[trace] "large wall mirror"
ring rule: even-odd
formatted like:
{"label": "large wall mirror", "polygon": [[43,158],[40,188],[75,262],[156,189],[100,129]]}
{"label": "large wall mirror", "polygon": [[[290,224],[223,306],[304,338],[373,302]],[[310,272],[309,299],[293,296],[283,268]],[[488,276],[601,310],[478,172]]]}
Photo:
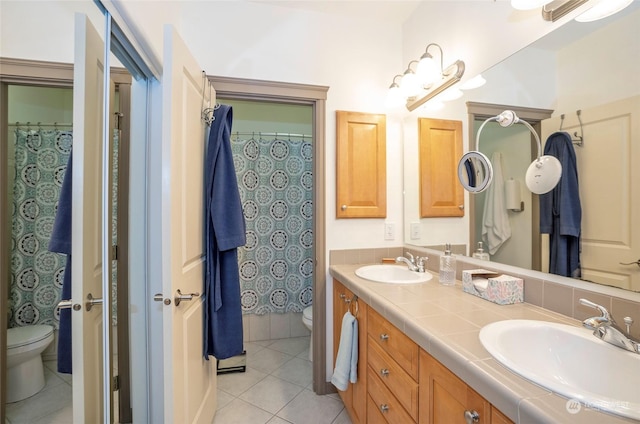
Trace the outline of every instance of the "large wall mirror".
{"label": "large wall mirror", "polygon": [[[638,107],[640,91],[640,39],[637,29],[640,23],[640,4],[634,3],[622,12],[603,20],[587,24],[571,21],[483,73],[487,84],[447,107],[460,112],[459,119],[466,123],[466,150],[475,150],[475,134],[479,125],[488,116],[474,115],[468,105],[488,104],[517,108],[552,111],[550,119],[537,119],[542,142],[554,131],[581,132],[576,111],[581,110],[585,143],[583,147],[575,146],[581,190],[601,184],[600,200],[581,195],[583,214],[582,226],[583,240],[583,279],[640,292],[640,268],[634,262],[640,259],[640,253],[629,248],[638,236],[637,222],[633,222],[633,213],[639,213],[637,201],[632,196],[612,195],[608,193],[637,193],[639,188],[628,185],[638,184],[637,171],[632,171],[633,158],[622,166],[628,180],[622,187],[610,181],[610,187],[598,181],[606,169],[620,168],[614,161],[600,162],[605,149],[612,150],[613,145],[607,137],[615,129],[597,129],[595,113],[602,110],[611,110],[620,102],[627,102],[627,109],[615,113],[625,117]],[[508,211],[512,231],[509,246],[492,257],[495,262],[544,271],[548,269],[548,252],[545,237],[535,233],[538,222],[536,197],[526,190],[524,175],[532,154],[530,133],[523,127],[510,130],[497,128],[482,133],[482,152],[490,158],[495,149],[510,154],[521,154],[521,158],[503,159],[504,180],[512,177],[518,180],[525,208],[522,212]],[[415,204],[411,191],[405,189],[405,243],[409,245],[436,246],[452,241],[456,243],[466,242],[469,257],[481,239],[480,234],[484,195],[466,194],[464,219],[441,221],[420,219],[422,234],[417,239],[411,236],[411,227],[418,223],[411,211]],[[636,124],[631,123],[621,147],[626,151],[617,153],[617,158],[640,154],[633,136]],[[616,268],[613,272],[604,273],[584,264],[606,255]],[[613,247],[614,254],[594,249],[605,244]],[[407,162],[410,155],[405,154],[405,171],[413,173],[414,169]],[[608,220],[602,210],[605,202],[609,212]],[[418,177],[414,174],[405,176],[405,182]],[[620,262],[633,264],[624,266]]]}
{"label": "large wall mirror", "polygon": [[[2,1],[0,61],[0,242],[12,249],[3,249],[0,259],[0,328],[0,420],[17,421],[31,421],[41,416],[54,416],[63,421],[78,421],[78,412],[102,417],[83,421],[105,421],[108,416],[115,422],[132,422],[132,410],[131,391],[131,374],[147,372],[141,369],[130,371],[129,356],[130,294],[127,280],[129,272],[137,268],[128,264],[129,229],[129,211],[140,207],[137,202],[129,202],[129,182],[143,178],[129,173],[130,139],[135,138],[134,151],[144,151],[146,111],[138,105],[146,105],[146,69],[130,57],[133,51],[116,25],[108,27],[99,1],[40,1],[36,2]],[[111,276],[111,299],[110,317],[111,321],[109,343],[103,342],[104,349],[81,364],[100,373],[107,367],[111,376],[118,375],[120,389],[111,397],[111,378],[105,379],[104,398],[75,388],[83,374],[74,366],[74,374],[68,374],[71,352],[69,344],[60,343],[61,321],[57,305],[62,299],[62,280],[66,259],[64,255],[47,251],[60,194],[61,172],[65,171],[75,138],[87,144],[109,140],[111,165],[112,196],[112,240],[103,243],[117,245],[120,258],[113,264]],[[29,398],[8,400],[3,394],[15,389],[6,377],[7,328],[47,325],[52,326],[54,339],[42,354],[47,385]],[[107,48],[105,33],[111,32],[112,47],[109,60],[109,103],[101,89],[97,88],[86,97],[87,110],[96,111],[84,120],[75,117],[74,94],[85,88],[74,79],[75,45],[81,45],[76,13],[96,32],[94,38]],[[87,137],[87,127],[102,129],[100,122],[109,121],[107,135],[100,131],[101,136]],[[36,238],[34,252],[25,250],[19,241],[26,237]],[[24,202],[36,204],[33,214],[24,214]],[[62,372],[58,373],[59,357],[69,358]],[[42,406],[55,395],[55,406]],[[96,48],[91,53],[101,57],[105,53]],[[102,384],[96,383],[89,389],[97,392]],[[20,169],[37,169],[32,176]]]}

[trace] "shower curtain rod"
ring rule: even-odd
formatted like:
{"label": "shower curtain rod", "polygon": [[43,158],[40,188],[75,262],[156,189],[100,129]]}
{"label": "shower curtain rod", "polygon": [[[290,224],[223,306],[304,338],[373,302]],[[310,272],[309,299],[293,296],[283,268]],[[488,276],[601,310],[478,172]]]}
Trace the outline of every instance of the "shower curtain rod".
{"label": "shower curtain rod", "polygon": [[34,123],[30,122],[16,122],[12,123],[8,123],[8,126],[25,127],[32,127],[30,126],[39,127],[71,127],[74,125],[71,123],[62,123],[56,122],[50,123],[38,122]]}
{"label": "shower curtain rod", "polygon": [[279,137],[277,136],[288,137],[312,138],[312,135],[303,134],[299,134],[280,132],[254,132],[256,131],[248,132],[240,132],[236,131],[234,134],[237,136],[241,135],[246,136],[250,135],[252,136],[259,135],[257,136]]}

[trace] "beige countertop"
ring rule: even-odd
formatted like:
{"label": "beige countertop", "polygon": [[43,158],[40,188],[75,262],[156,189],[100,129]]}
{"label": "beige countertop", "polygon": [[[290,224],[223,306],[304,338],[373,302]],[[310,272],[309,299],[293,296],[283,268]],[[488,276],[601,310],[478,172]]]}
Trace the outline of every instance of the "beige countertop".
{"label": "beige countertop", "polygon": [[443,364],[516,423],[569,423],[594,424],[609,423],[613,424],[637,422],[582,406],[579,412],[572,414],[566,410],[567,399],[534,384],[505,368],[486,351],[479,340],[479,331],[483,326],[492,322],[510,319],[528,319],[555,322],[579,326],[579,321],[530,304],[498,305],[464,292],[459,280],[454,287],[439,285],[437,275],[427,283],[399,285],[372,282],[356,276],[355,271],[360,265],[331,265],[330,275],[338,280],[361,299],[410,337],[422,348]]}

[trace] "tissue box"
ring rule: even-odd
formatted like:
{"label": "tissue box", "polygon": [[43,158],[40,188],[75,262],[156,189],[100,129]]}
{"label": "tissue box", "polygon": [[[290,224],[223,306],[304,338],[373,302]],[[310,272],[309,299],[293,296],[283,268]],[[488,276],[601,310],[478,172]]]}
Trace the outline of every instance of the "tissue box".
{"label": "tissue box", "polygon": [[463,291],[500,305],[519,303],[523,303],[523,289],[524,283],[522,279],[481,269],[475,270],[467,270],[462,272],[462,281]]}

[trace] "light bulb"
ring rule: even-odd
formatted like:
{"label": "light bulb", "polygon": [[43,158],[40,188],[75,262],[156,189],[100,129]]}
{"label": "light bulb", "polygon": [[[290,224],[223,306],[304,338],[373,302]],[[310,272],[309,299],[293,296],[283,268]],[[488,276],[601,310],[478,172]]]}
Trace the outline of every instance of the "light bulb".
{"label": "light bulb", "polygon": [[410,97],[415,96],[420,89],[420,81],[416,74],[411,70],[408,69],[404,74],[401,80],[400,85],[400,89],[402,94],[406,97]]}
{"label": "light bulb", "polygon": [[461,90],[465,90],[474,89],[483,86],[486,82],[486,80],[481,76],[483,75],[478,74],[478,75],[474,77],[467,81],[459,87]]}
{"label": "light bulb", "polygon": [[575,18],[576,21],[581,22],[589,22],[601,19],[612,15],[620,11],[630,5],[633,0],[601,0],[596,2],[593,6],[586,11]]}
{"label": "light bulb", "polygon": [[425,54],[420,60],[417,66],[417,73],[418,75],[426,85],[430,85],[437,81],[441,76],[441,71],[438,66],[434,59],[429,54]]}

